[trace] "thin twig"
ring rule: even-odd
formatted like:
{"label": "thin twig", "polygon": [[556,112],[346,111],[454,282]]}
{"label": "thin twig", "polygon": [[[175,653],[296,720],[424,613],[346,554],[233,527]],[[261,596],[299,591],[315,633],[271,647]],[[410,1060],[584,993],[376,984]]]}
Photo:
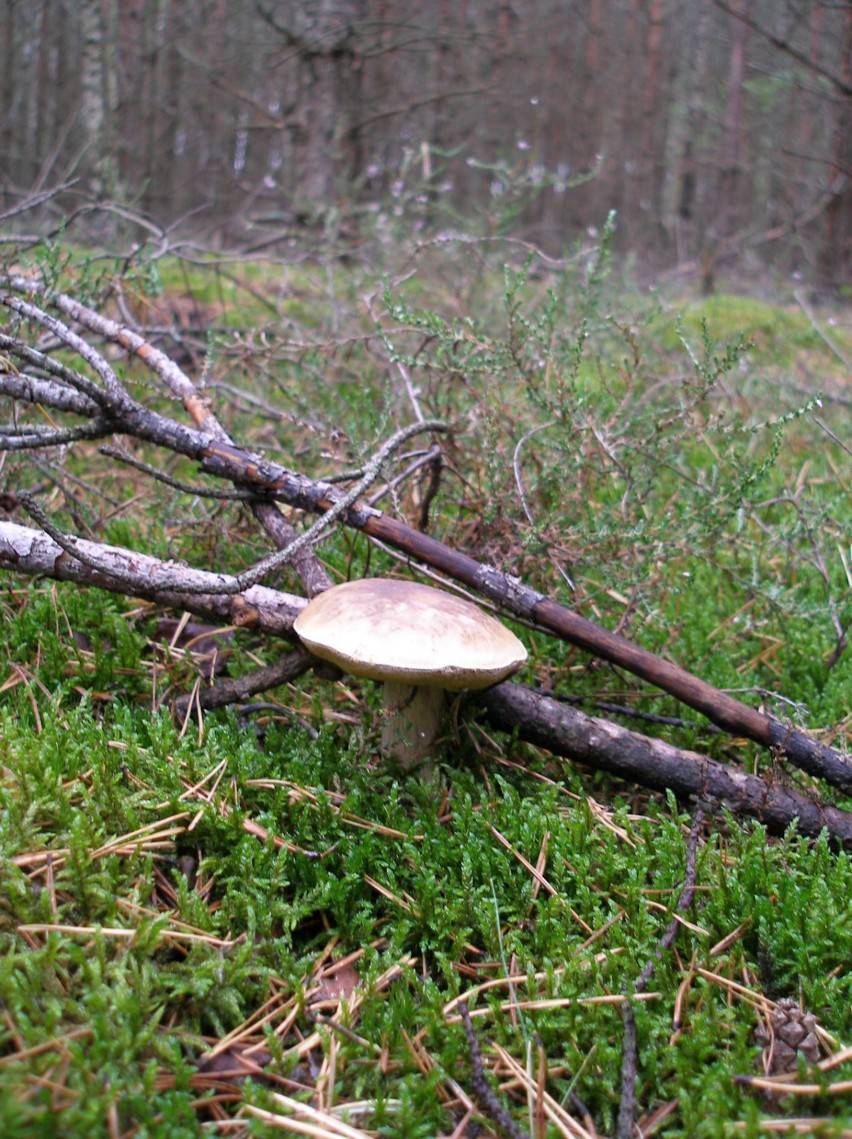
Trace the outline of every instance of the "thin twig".
{"label": "thin twig", "polygon": [[[619,1139],[633,1139],[636,1102],[636,1086],[638,1075],[638,1051],[635,1016],[631,1002],[627,1000],[623,1007],[624,1034],[621,1073],[621,1095],[616,1134]],[[704,820],[703,812],[699,808],[694,814],[688,842],[686,848],[686,863],[683,887],[674,910],[674,914],[684,914],[690,909],[695,893],[696,857],[700,833]],[[665,951],[671,948],[681,928],[681,923],[674,916],[659,941],[652,956],[646,963],[639,976],[625,995],[639,995],[647,988]]]}
{"label": "thin twig", "polygon": [[238,583],[237,593],[286,565],[302,549],[316,543],[377,479],[385,462],[395,448],[410,437],[425,431],[446,431],[448,425],[438,420],[429,420],[408,425],[395,433],[375,454],[365,465],[363,477],[342,496],[306,531],[286,547],[258,563],[255,567],[236,576],[234,580]]}
{"label": "thin twig", "polygon": [[396,363],[403,380],[410,403],[416,419],[421,423],[425,422],[425,418],[421,409],[417,393],[412,383],[409,371],[405,364],[397,359]]}
{"label": "thin twig", "polygon": [[[527,501],[520,460],[520,454],[524,444],[536,434],[556,425],[558,420],[551,420],[546,423],[539,425],[525,433],[518,441],[513,453],[513,472],[518,493],[522,508],[529,523],[533,528],[537,525]],[[575,590],[576,585],[572,578],[548,550],[548,555],[554,567],[563,578],[570,589]]]}
{"label": "thin twig", "polygon": [[51,428],[40,426],[20,426],[16,428],[8,428],[0,427],[0,451],[17,452],[27,450],[41,450],[78,441],[101,438],[116,431],[116,424],[114,420],[105,416],[96,416],[87,423],[67,428]]}
{"label": "thin twig", "polygon": [[[219,583],[216,592],[227,594],[241,593],[283,567],[303,549],[315,544],[353,504],[378,477],[387,458],[398,445],[414,435],[424,431],[444,431],[447,425],[439,421],[431,420],[409,425],[401,429],[382,445],[365,465],[363,477],[308,529],[282,549],[263,559],[251,568],[236,575],[217,575]],[[19,493],[19,500],[26,510],[48,535],[70,555],[98,572],[114,576],[126,586],[147,591],[172,590],[210,592],[210,585],[195,586],[178,573],[166,571],[153,578],[146,574],[137,574],[130,570],[118,571],[115,566],[108,566],[80,548],[75,539],[59,529],[36,500],[28,494]]]}
{"label": "thin twig", "polygon": [[207,498],[219,500],[254,501],[259,498],[257,492],[240,488],[220,489],[198,484],[187,483],[168,475],[160,469],[136,459],[120,448],[104,445],[98,449],[102,455],[115,459],[179,492],[201,498]]}
{"label": "thin twig", "polygon": [[[103,382],[105,394],[109,399],[111,407],[116,410],[130,408],[134,402],[125,390],[113,370],[102,356],[81,337],[70,329],[66,324],[38,307],[11,294],[0,293],[0,302],[27,319],[33,320],[57,336],[62,343],[71,348],[96,372]],[[14,288],[18,287],[20,282],[15,280],[8,282]]]}
{"label": "thin twig", "polygon": [[[393,492],[421,468],[435,463],[436,457],[440,462],[441,452],[439,447],[436,445],[416,455],[405,469],[401,471],[391,479],[387,480],[384,486],[369,497],[367,500],[368,506],[375,507],[389,492]],[[329,482],[336,481],[330,478]],[[364,472],[358,472],[359,475]]]}
{"label": "thin twig", "polygon": [[852,374],[852,361],[822,327],[804,297],[801,290],[796,289],[793,294],[795,299],[808,319],[813,329],[847,369]]}
{"label": "thin twig", "polygon": [[460,1001],[457,1006],[460,1014],[467,1041],[471,1064],[470,1084],[476,1098],[487,1115],[510,1139],[530,1139],[529,1135],[515,1122],[490,1085],[485,1074],[478,1038],[472,1024],[466,1001]]}
{"label": "thin twig", "polygon": [[98,385],[75,370],[13,337],[0,332],[0,348],[24,362],[40,369],[62,381],[89,399],[95,404],[104,409],[111,407],[109,397]]}
{"label": "thin twig", "polygon": [[[70,179],[57,185],[44,190],[34,191],[20,202],[0,212],[0,223],[6,222],[17,215],[33,210],[72,188],[76,183],[78,179]],[[13,239],[20,241],[24,239],[25,235],[16,234]],[[45,239],[42,234],[36,239],[41,241]]]}
{"label": "thin twig", "polygon": [[812,416],[813,421],[843,450],[852,457],[852,448],[837,436],[837,434],[822,420],[815,415]]}

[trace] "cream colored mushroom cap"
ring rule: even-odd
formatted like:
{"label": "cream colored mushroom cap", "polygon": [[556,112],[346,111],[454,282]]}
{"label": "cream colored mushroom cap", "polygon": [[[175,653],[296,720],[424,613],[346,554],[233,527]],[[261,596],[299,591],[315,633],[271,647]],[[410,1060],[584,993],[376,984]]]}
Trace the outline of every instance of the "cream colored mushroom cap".
{"label": "cream colored mushroom cap", "polygon": [[399,580],[378,578],[354,581],[331,588],[312,599],[295,620],[294,628],[301,640],[318,656],[354,674],[374,679],[454,690],[487,688],[513,673],[526,661],[527,653],[519,639],[499,621],[456,596],[428,586]]}

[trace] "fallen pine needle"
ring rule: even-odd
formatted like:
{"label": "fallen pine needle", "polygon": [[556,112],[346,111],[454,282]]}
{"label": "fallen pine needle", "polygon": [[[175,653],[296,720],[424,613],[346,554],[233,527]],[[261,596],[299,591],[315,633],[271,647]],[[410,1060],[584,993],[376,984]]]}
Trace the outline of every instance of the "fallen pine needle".
{"label": "fallen pine needle", "polygon": [[[836,1117],[822,1117],[820,1118],[806,1118],[768,1119],[759,1120],[757,1125],[761,1132],[777,1134],[791,1133],[811,1137],[825,1130],[834,1139],[852,1139],[852,1130],[846,1129],[839,1131],[834,1130],[837,1124]],[[738,1131],[745,1130],[747,1124],[737,1121],[734,1125]]]}
{"label": "fallen pine needle", "polygon": [[530,1092],[534,1095],[543,1108],[545,1114],[565,1139],[594,1139],[591,1133],[569,1114],[556,1100],[540,1087],[538,1081],[509,1053],[495,1042],[492,1047],[502,1063],[517,1080]]}
{"label": "fallen pine needle", "polygon": [[0,1057],[0,1068],[11,1064],[16,1063],[47,1052],[61,1050],[68,1041],[85,1038],[92,1035],[93,1029],[89,1026],[69,1031],[62,1035],[25,1049]]}
{"label": "fallen pine needle", "polygon": [[734,1077],[735,1082],[750,1087],[783,1095],[837,1095],[852,1091],[852,1080],[844,1080],[831,1084],[785,1082],[783,1079],[775,1079],[767,1077],[739,1075]]}
{"label": "fallen pine needle", "polygon": [[[601,996],[569,998],[547,998],[539,1000],[517,1001],[504,1002],[499,1007],[501,1011],[508,1012],[516,1010],[534,1011],[575,1006],[620,1005],[629,1002],[659,999],[662,994],[658,992],[638,993],[628,996],[621,994],[613,994]],[[488,1006],[471,1010],[470,1014],[471,1018],[481,1017],[490,1015],[492,1011]],[[461,1019],[460,1015],[447,1017],[447,1023],[457,1023]]]}
{"label": "fallen pine needle", "polygon": [[270,1097],[293,1114],[280,1115],[247,1104],[247,1110],[272,1125],[321,1139],[372,1139],[369,1133],[351,1126],[327,1111],[323,1111],[279,1093],[275,1093]]}
{"label": "fallen pine needle", "polygon": [[[16,926],[19,933],[59,933],[88,936],[99,935],[120,939],[131,940],[138,935],[138,930],[118,927],[82,926],[42,923],[36,923]],[[202,942],[217,947],[231,947],[237,943],[233,940],[217,938],[211,935],[199,934],[176,930],[164,929],[158,932],[158,936],[168,939]]]}

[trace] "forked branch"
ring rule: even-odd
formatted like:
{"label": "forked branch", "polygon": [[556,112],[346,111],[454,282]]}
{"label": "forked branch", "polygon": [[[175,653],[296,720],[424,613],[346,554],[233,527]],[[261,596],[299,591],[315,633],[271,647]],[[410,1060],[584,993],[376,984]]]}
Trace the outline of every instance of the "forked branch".
{"label": "forked branch", "polygon": [[[782,833],[795,822],[803,835],[815,836],[825,829],[836,845],[852,849],[852,813],[821,804],[784,786],[780,781],[764,779],[583,713],[548,696],[512,682],[504,682],[477,696],[477,706],[495,729],[510,732],[561,757],[656,790],[671,790],[683,801],[696,802],[718,813],[723,807],[737,815],[759,819],[772,833]],[[209,621],[247,628],[268,639],[294,640],[292,623],[305,604],[305,599],[257,584],[238,594],[216,592],[220,575],[182,566],[168,565],[149,555],[76,539],[77,551],[87,554],[86,562],[69,555],[43,531],[0,521],[0,566],[22,575],[53,578],[146,598]],[[314,662],[298,644],[272,665],[237,681],[203,689],[177,702],[181,714],[194,705],[202,709],[244,699],[295,678]],[[176,579],[179,589],[166,592],[152,587],[135,589],[130,582],[162,580],[167,569]]]}
{"label": "forked branch", "polygon": [[[64,295],[52,294],[28,279],[11,278],[0,284],[0,302],[45,329],[75,351],[94,370],[100,382],[88,381],[58,364],[35,359],[33,348],[7,335],[2,342],[7,355],[50,374],[50,381],[36,375],[24,383],[16,365],[0,370],[0,394],[73,411],[88,419],[87,430],[100,432],[106,417],[115,433],[143,439],[198,462],[203,472],[254,493],[251,509],[276,547],[294,560],[309,596],[329,586],[329,576],[311,548],[311,538],[300,537],[276,504],[281,503],[346,524],[465,585],[497,604],[500,608],[647,681],[701,713],[726,732],[752,740],[846,792],[852,791],[852,759],[797,729],[744,704],[678,666],[601,627],[522,583],[357,500],[372,473],[365,469],[357,486],[343,492],[330,482],[318,481],[235,445],[214,416],[203,395],[173,361],[134,332]],[[194,424],[182,424],[145,407],[128,394],[103,356],[63,322],[30,301],[22,300],[20,293],[36,296],[92,333],[112,341],[138,357],[183,404]],[[0,450],[32,442],[32,433],[10,430],[0,441]],[[419,422],[393,438],[398,439],[420,430],[437,430],[439,425]],[[227,588],[243,590],[253,577],[232,581]],[[394,439],[373,456],[379,467]],[[49,432],[40,445],[49,445]]]}

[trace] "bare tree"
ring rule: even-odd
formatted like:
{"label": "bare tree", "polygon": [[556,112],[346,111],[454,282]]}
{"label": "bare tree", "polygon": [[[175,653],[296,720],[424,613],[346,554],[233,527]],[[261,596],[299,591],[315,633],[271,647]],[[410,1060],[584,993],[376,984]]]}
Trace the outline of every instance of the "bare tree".
{"label": "bare tree", "polygon": [[827,166],[827,195],[826,220],[818,257],[818,268],[822,281],[838,286],[849,280],[852,270],[852,5],[847,5],[842,40],[840,86],[834,109],[834,119]]}
{"label": "bare tree", "polygon": [[320,205],[334,201],[339,183],[352,180],[353,172],[345,159],[352,149],[351,130],[354,76],[358,54],[357,32],[362,16],[360,0],[323,0],[311,5],[296,3],[275,6],[259,3],[258,8],[265,21],[280,36],[283,53],[278,66],[288,63],[298,71],[295,95],[284,116],[284,125],[291,139],[295,160],[302,174],[299,196],[308,212]]}
{"label": "bare tree", "polygon": [[80,120],[84,150],[84,167],[87,171],[90,190],[98,197],[106,190],[106,167],[110,156],[106,69],[106,38],[101,0],[80,0],[81,43],[80,72]]}
{"label": "bare tree", "polygon": [[346,211],[362,217],[364,202],[397,213],[405,202],[417,204],[419,225],[437,218],[444,203],[457,222],[514,228],[556,256],[615,209],[619,214],[618,239],[652,266],[679,263],[684,270],[726,270],[751,249],[838,285],[849,277],[850,214],[850,7],[823,0],[721,0],[699,5],[681,0],[612,0],[608,4],[555,0],[490,0],[477,6],[407,0],[330,0],[308,5],[291,0],[227,6],[222,0],[84,1],[37,0],[0,7],[0,35],[7,63],[0,90],[6,200],[52,171],[58,181],[84,156],[94,192],[123,193],[166,225],[185,216],[233,241],[288,238],[304,220]]}

